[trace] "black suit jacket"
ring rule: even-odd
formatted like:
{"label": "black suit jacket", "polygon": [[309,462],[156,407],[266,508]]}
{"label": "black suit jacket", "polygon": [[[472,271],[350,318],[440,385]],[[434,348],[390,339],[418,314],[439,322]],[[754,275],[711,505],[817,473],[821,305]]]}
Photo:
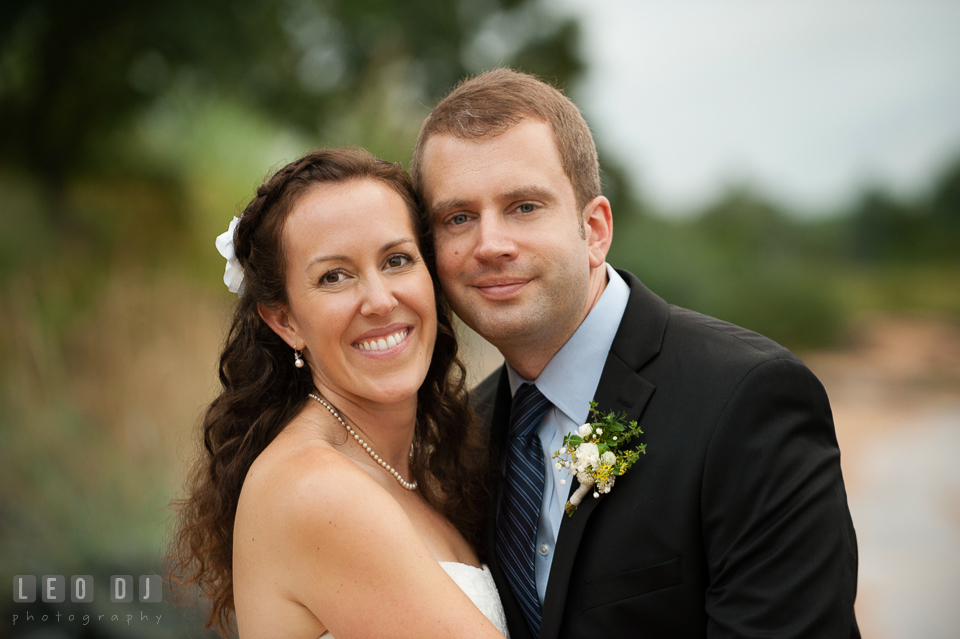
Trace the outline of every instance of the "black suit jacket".
{"label": "black suit jacket", "polygon": [[[675,639],[701,637],[859,637],[853,609],[856,588],[857,548],[839,463],[840,455],[828,400],[821,383],[793,354],[765,337],[724,322],[665,303],[629,273],[620,271],[631,290],[626,311],[609,353],[595,397],[602,411],[625,412],[628,420],[637,420],[644,432],[634,443],[646,442],[648,451],[604,496],[587,497],[571,518],[563,517],[546,592],[540,638],[635,637]],[[494,460],[502,460],[511,400],[505,369],[482,381],[473,394],[474,405],[489,434]],[[504,604],[513,639],[529,639],[531,634],[492,549],[494,522],[490,521],[488,558]]]}

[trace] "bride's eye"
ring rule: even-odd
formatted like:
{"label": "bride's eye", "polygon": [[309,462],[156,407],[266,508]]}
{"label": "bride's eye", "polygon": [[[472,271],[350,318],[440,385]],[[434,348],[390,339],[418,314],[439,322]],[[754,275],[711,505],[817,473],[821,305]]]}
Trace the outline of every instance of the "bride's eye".
{"label": "bride's eye", "polygon": [[332,271],[325,274],[321,277],[321,284],[337,284],[343,281],[345,277],[343,273],[338,271]]}
{"label": "bride's eye", "polygon": [[412,261],[412,258],[410,256],[403,254],[396,254],[398,255],[393,255],[387,258],[386,263],[387,268],[399,268],[406,265]]}

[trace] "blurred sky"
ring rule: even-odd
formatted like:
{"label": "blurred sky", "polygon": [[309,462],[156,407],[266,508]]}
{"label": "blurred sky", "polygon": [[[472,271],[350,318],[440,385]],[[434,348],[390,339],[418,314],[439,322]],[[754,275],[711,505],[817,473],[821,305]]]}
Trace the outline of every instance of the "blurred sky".
{"label": "blurred sky", "polygon": [[693,0],[548,0],[549,4],[583,18],[583,53],[589,65],[588,77],[575,95],[597,136],[637,180],[643,195],[662,208],[677,210],[703,204],[727,185],[747,183],[803,213],[825,212],[847,204],[866,185],[881,185],[906,195],[922,191],[960,150],[960,0]]}

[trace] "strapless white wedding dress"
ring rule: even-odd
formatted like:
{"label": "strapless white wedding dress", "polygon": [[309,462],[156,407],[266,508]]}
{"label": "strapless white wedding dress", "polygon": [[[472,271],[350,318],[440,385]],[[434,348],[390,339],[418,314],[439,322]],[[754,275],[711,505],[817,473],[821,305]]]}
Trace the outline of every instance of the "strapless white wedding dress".
{"label": "strapless white wedding dress", "polygon": [[[495,583],[492,574],[485,565],[482,569],[460,563],[452,562],[439,562],[440,565],[483,614],[505,637],[509,638],[505,616]],[[332,635],[328,632],[322,635],[322,639],[333,639]]]}
{"label": "strapless white wedding dress", "polygon": [[497,589],[491,572],[485,565],[481,569],[465,564],[453,562],[439,562],[441,566],[499,632],[509,639],[509,637],[505,615]]}

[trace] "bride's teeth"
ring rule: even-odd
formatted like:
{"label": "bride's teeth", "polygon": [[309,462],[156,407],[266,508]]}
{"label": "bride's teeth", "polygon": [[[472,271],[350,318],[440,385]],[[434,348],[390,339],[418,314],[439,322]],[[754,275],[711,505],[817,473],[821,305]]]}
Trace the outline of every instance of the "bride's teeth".
{"label": "bride's teeth", "polygon": [[382,351],[394,347],[403,341],[407,337],[409,330],[405,329],[389,336],[368,342],[365,341],[357,343],[357,347],[366,351]]}

